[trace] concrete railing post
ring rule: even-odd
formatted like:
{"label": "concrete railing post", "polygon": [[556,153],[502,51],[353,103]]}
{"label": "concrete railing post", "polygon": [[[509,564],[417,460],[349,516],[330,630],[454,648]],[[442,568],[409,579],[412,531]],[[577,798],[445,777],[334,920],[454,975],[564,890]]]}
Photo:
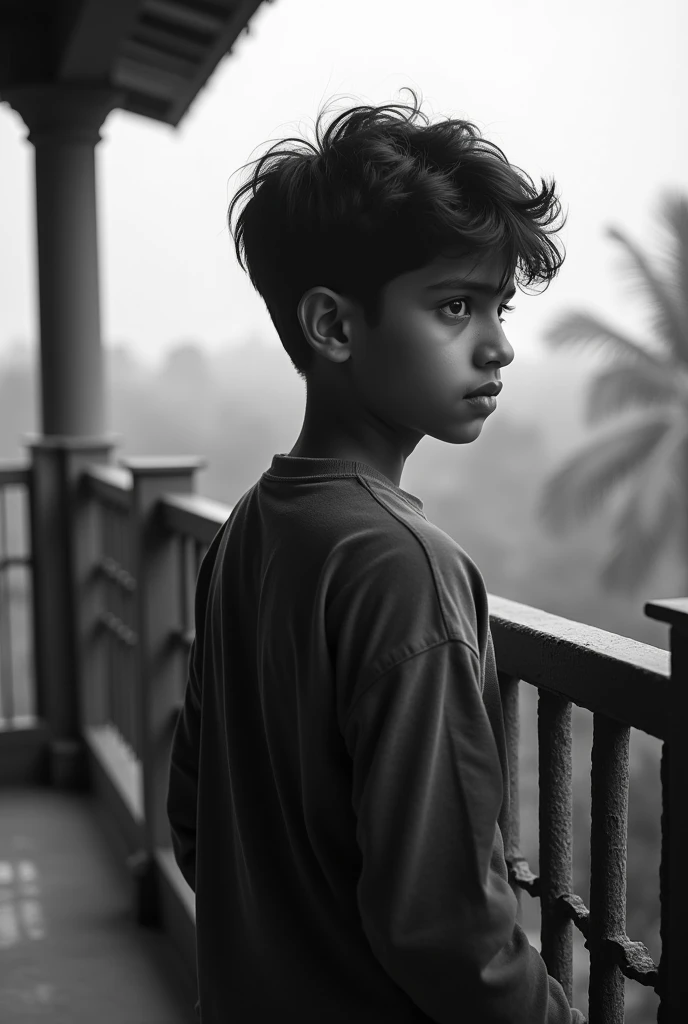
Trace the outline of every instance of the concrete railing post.
{"label": "concrete railing post", "polygon": [[173,630],[179,628],[181,612],[180,594],[181,576],[177,539],[161,526],[159,500],[164,493],[193,493],[195,472],[206,465],[205,460],[193,457],[152,458],[142,457],[121,459],[119,463],[132,472],[133,494],[131,515],[133,570],[137,583],[138,685],[144,815],[144,847],[132,861],[138,881],[138,919],[140,924],[155,925],[158,921],[158,906],[155,852],[157,848],[169,846],[171,842],[166,810],[170,749],[179,695],[183,690],[183,681],[179,677],[186,671],[186,663],[172,639]]}
{"label": "concrete railing post", "polygon": [[46,781],[58,788],[83,788],[87,785],[86,762],[81,730],[85,723],[83,701],[89,682],[93,608],[89,601],[93,586],[93,561],[97,554],[87,502],[80,488],[80,480],[84,470],[92,463],[107,463],[118,440],[115,435],[94,438],[43,436],[25,441],[31,451],[32,469],[31,536],[33,566],[34,641],[37,717],[46,723],[50,735]]}
{"label": "concrete railing post", "polygon": [[670,627],[671,673],[669,705],[667,709],[667,731],[662,753],[662,860],[660,870],[661,935],[662,951],[659,967],[659,992],[661,1000],[658,1021],[665,1024],[683,1019],[688,1001],[688,888],[685,865],[688,846],[688,759],[685,754],[686,734],[688,727],[688,597],[650,602],[645,605],[645,614],[654,619],[668,623]]}

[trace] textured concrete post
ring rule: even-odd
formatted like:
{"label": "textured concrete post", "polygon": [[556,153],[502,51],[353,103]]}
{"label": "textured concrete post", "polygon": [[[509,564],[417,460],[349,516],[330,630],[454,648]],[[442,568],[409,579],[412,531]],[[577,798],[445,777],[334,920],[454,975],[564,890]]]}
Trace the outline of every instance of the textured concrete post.
{"label": "textured concrete post", "polygon": [[661,1002],[658,1017],[659,1024],[669,1024],[684,1019],[688,998],[688,928],[688,888],[686,884],[686,852],[688,848],[688,759],[685,752],[686,732],[688,725],[688,597],[646,603],[645,615],[670,624],[671,670],[670,700],[667,712],[667,728],[662,757],[662,858],[660,872],[661,934],[662,952],[659,967],[659,991]]}
{"label": "textured concrete post", "polygon": [[187,668],[171,638],[174,631],[179,628],[182,618],[180,578],[181,570],[177,538],[161,527],[159,498],[166,493],[193,493],[194,473],[206,463],[200,458],[153,458],[139,457],[119,460],[133,475],[133,497],[131,519],[134,574],[137,581],[138,690],[143,788],[145,847],[135,860],[138,885],[138,920],[140,924],[156,926],[158,919],[157,881],[154,855],[156,848],[171,845],[166,809],[170,751],[179,693],[183,688],[177,676]]}

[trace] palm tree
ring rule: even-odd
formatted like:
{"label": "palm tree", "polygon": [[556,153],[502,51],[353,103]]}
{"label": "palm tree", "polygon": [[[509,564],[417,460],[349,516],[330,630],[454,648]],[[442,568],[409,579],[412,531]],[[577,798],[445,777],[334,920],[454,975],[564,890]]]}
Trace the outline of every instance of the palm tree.
{"label": "palm tree", "polygon": [[538,511],[543,524],[553,532],[564,532],[607,505],[614,510],[614,547],[601,572],[601,584],[610,590],[635,590],[645,583],[662,552],[677,545],[688,570],[688,196],[666,193],[659,206],[662,245],[653,268],[645,254],[616,228],[608,228],[607,235],[624,246],[629,278],[636,292],[647,299],[650,314],[649,332],[634,339],[587,313],[568,313],[553,324],[544,337],[550,348],[589,346],[612,357],[610,363],[590,381],[585,419],[591,424],[613,421],[599,430],[545,482]]}

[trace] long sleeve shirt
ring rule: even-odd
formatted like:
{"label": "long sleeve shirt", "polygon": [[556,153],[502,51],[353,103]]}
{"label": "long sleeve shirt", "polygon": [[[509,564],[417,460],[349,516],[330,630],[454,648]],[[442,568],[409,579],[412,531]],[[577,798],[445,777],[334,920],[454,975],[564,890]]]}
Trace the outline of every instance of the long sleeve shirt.
{"label": "long sleeve shirt", "polygon": [[306,1024],[411,1024],[576,1024],[583,1021],[517,922],[517,900],[509,883],[503,842],[508,820],[508,771],[502,714],[484,581],[476,565],[456,541],[426,519],[422,501],[364,462],[279,455],[234,507],[204,556],[195,588],[195,629],[185,696],[173,738],[167,807],[175,859],[195,895],[199,1003],[202,1024],[257,1023],[287,1019]]}

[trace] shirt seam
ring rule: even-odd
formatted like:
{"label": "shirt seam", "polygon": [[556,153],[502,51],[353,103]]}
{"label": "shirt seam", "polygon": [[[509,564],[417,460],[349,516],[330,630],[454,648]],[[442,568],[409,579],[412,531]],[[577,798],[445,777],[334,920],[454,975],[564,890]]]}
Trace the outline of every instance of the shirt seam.
{"label": "shirt seam", "polygon": [[[362,474],[357,474],[357,477],[370,493],[374,493],[370,487],[368,481],[372,479],[392,492],[395,496],[399,498],[410,508],[415,512],[419,514],[426,520],[426,517],[422,511],[396,490],[395,490],[391,484],[387,484],[383,481],[375,477],[367,477]],[[395,514],[391,509],[387,509],[391,514]]]}
{"label": "shirt seam", "polygon": [[[417,542],[421,547],[428,562],[439,608],[447,639],[452,635],[446,620],[445,611],[439,590],[436,569],[431,555],[420,534],[415,531],[409,523],[402,518],[391,508],[381,501],[379,497],[365,479],[359,478],[361,483],[371,495],[388,513],[392,515],[404,526],[411,532]],[[472,649],[472,645],[466,644]]]}
{"label": "shirt seam", "polygon": [[405,655],[391,665],[384,669],[369,682],[365,686],[359,693],[345,717],[342,728],[346,729],[350,717],[356,708],[361,699],[372,687],[376,683],[389,672],[415,657],[435,648],[446,644],[455,643],[462,644],[476,659],[479,674],[481,669],[480,657],[473,647],[461,637],[450,636],[433,642],[418,650]]}

